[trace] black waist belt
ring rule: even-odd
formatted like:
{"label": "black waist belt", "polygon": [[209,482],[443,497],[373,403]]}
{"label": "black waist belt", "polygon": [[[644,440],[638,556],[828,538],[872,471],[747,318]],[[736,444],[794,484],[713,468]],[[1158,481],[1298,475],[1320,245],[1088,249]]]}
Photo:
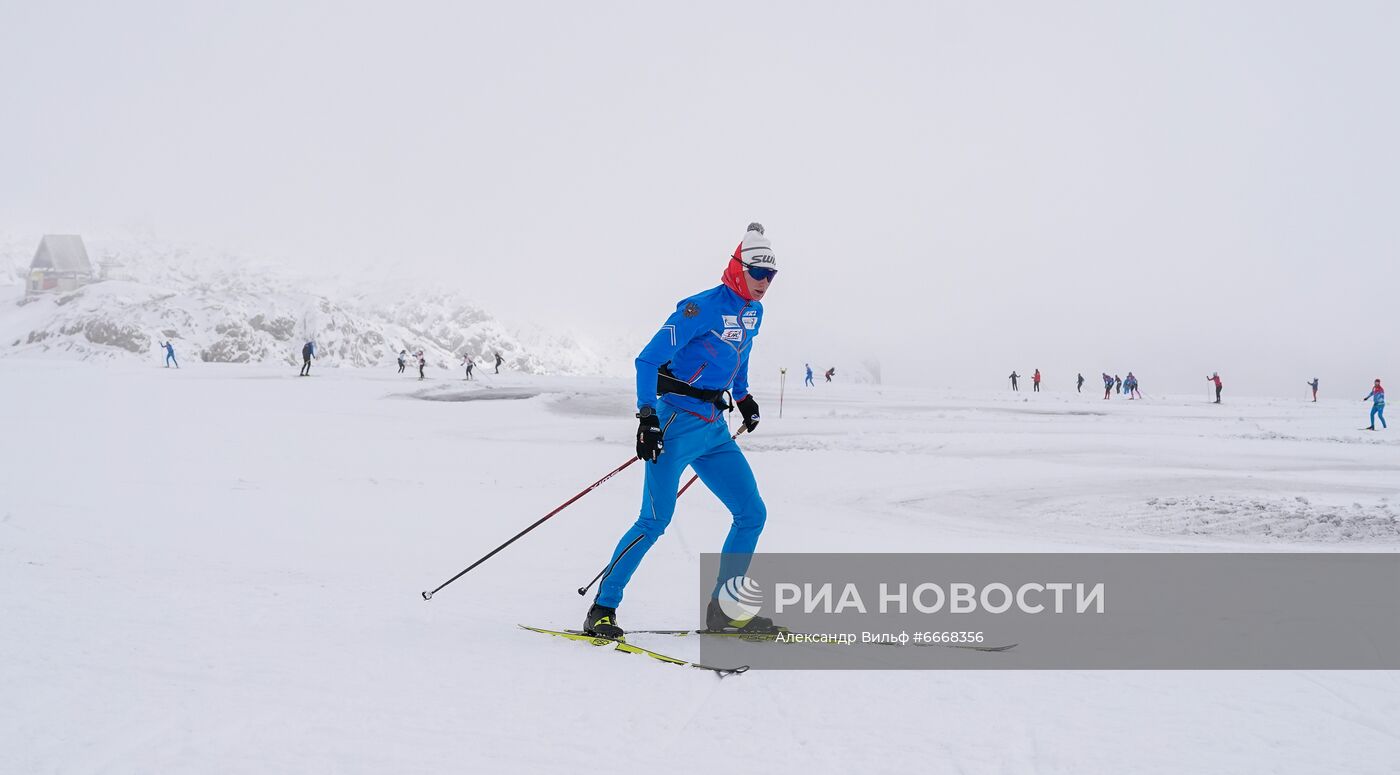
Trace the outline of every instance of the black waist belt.
{"label": "black waist belt", "polygon": [[667,363],[658,368],[657,395],[674,394],[695,398],[710,403],[721,411],[727,411],[732,408],[726,397],[727,390],[723,389],[715,390],[706,390],[695,387],[674,376]]}

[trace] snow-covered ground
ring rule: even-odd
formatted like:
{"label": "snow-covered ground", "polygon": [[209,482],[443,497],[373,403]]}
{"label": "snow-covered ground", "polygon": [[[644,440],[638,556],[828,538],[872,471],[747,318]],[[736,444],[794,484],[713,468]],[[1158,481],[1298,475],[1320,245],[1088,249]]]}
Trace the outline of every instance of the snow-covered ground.
{"label": "snow-covered ground", "polygon": [[[151,364],[0,359],[0,477],[0,771],[19,773],[387,773],[616,771],[689,772],[1394,773],[1400,758],[1400,674],[1379,672],[757,671],[728,679],[523,632],[515,624],[578,627],[586,602],[573,591],[595,574],[636,510],[640,473],[634,466],[428,602],[419,596],[629,457],[633,424],[627,380],[487,374],[472,384],[440,369],[423,382],[385,370],[321,369],[301,380],[292,366],[200,364],[170,371]],[[836,384],[790,389],[780,420],[774,385],[754,380],[766,416],[757,434],[742,438],[770,509],[761,551],[1392,551],[1400,549],[1400,431],[1364,433],[1366,405],[1352,399],[1311,403],[1230,397],[1219,407],[1199,396],[1103,401],[1094,392],[976,395]],[[698,487],[682,499],[675,522],[635,577],[621,615],[624,626],[691,626],[699,552],[718,550],[728,522],[717,500]],[[693,657],[696,643],[669,639],[665,650]]]}

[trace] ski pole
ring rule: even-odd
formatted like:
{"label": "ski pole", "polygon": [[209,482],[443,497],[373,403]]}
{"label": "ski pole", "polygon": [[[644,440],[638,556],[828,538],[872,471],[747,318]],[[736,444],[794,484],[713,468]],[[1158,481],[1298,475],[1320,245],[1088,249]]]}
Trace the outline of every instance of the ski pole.
{"label": "ski pole", "polygon": [[645,535],[638,535],[632,542],[619,553],[617,557],[610,561],[587,585],[576,590],[580,596],[584,596],[591,587],[611,571],[617,562],[638,543],[639,543]]}
{"label": "ski pole", "polygon": [[604,483],[639,459],[634,455],[629,460],[584,489],[532,524],[431,591],[422,592],[423,600],[431,600],[433,595],[510,545],[567,507]]}
{"label": "ski pole", "polygon": [[783,401],[785,393],[785,378],[787,369],[784,367],[780,369],[780,394],[779,415],[779,419],[781,419],[783,414]]}
{"label": "ski pole", "polygon": [[[580,596],[584,596],[591,587],[611,571],[616,562],[641,540],[641,535],[630,544],[602,570],[586,585],[576,590]],[[676,497],[679,498],[698,478],[698,474],[693,474],[689,481],[679,490]],[[739,429],[731,436],[731,440],[735,439],[746,430],[746,426],[741,425]]]}

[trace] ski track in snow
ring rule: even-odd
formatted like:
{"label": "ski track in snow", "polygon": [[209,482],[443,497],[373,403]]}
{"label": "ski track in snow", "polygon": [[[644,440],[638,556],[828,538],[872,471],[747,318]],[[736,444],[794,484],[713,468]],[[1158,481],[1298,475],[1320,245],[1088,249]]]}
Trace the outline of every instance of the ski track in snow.
{"label": "ski track in snow", "polygon": [[[385,370],[325,369],[302,381],[282,367],[192,363],[184,369],[3,358],[4,501],[0,503],[0,691],[0,772],[431,773],[464,771],[555,772],[605,760],[611,769],[711,773],[723,762],[742,762],[742,771],[1023,773],[1392,772],[1400,756],[1400,675],[1373,672],[1225,671],[770,671],[725,678],[518,630],[516,623],[577,628],[587,603],[573,591],[597,572],[638,509],[640,472],[634,465],[426,603],[418,597],[631,456],[631,381],[496,374],[487,384],[429,381]],[[1353,431],[1362,416],[1352,401],[1294,407],[1276,400],[1232,400],[1228,415],[1184,397],[1131,403],[1049,392],[1028,399],[836,384],[789,395],[778,419],[773,384],[754,380],[766,416],[756,435],[742,437],[770,511],[761,551],[1396,551],[1400,447],[1386,435]],[[675,521],[637,573],[620,614],[625,627],[680,627],[696,624],[697,553],[719,549],[729,517],[699,484],[680,500]],[[637,644],[696,658],[698,639],[636,636]]]}

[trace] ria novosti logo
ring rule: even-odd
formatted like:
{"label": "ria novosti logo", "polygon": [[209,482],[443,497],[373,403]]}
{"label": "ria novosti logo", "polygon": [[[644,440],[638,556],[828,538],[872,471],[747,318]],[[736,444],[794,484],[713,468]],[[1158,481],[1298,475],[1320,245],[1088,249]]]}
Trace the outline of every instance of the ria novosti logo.
{"label": "ria novosti logo", "polygon": [[762,607],[763,595],[759,583],[746,576],[735,576],[725,581],[718,593],[717,598],[721,609],[730,620],[736,622],[744,622],[754,617]]}

